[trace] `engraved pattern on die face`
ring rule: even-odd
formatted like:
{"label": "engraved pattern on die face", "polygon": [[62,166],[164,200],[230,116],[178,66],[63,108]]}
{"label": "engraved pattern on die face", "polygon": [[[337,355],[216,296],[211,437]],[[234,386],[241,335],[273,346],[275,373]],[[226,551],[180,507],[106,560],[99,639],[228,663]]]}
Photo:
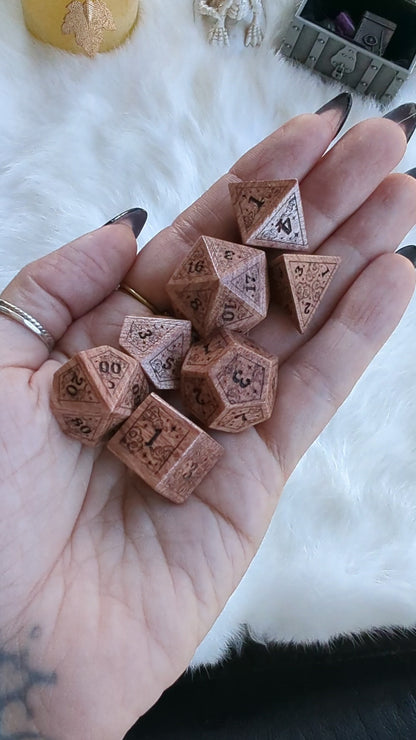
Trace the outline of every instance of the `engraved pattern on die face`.
{"label": "engraved pattern on die face", "polygon": [[221,424],[222,427],[226,428],[228,432],[232,432],[237,433],[251,426],[256,425],[264,420],[263,408],[259,406],[252,406],[241,410],[242,409],[236,410],[233,408],[228,409],[217,419],[217,423]]}
{"label": "engraved pattern on die face", "polygon": [[163,468],[178,449],[188,434],[188,430],[185,424],[176,419],[172,419],[172,415],[164,409],[151,405],[140,413],[125,435],[121,439],[121,444],[130,451],[134,451],[137,462],[144,467],[154,476],[159,476]]}
{"label": "engraved pattern on die face", "polygon": [[279,209],[266,221],[256,235],[256,244],[263,242],[263,246],[267,246],[268,243],[276,241],[292,249],[304,247],[307,247],[306,235],[303,218],[300,209],[300,201],[294,194],[290,194],[281,204]]}
{"label": "engraved pattern on die face", "polygon": [[206,342],[198,342],[192,345],[184,361],[183,367],[190,368],[194,366],[203,366],[215,360],[223,351],[229,342],[228,338],[226,333],[219,332],[214,335]]}

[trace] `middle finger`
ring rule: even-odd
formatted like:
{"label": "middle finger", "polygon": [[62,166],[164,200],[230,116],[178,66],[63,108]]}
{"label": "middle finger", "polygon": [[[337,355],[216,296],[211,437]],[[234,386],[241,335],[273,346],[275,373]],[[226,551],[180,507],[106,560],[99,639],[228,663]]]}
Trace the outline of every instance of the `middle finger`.
{"label": "middle finger", "polygon": [[[355,126],[323,157],[315,157],[313,165],[300,172],[298,164],[296,172],[290,169],[291,160],[295,161],[296,153],[286,156],[283,168],[279,157],[274,157],[271,149],[264,158],[264,144],[259,146],[259,157],[254,157],[252,151],[248,165],[245,156],[201,198],[151,241],[138,256],[135,263],[126,278],[127,283],[162,311],[170,310],[170,304],[165,288],[167,281],[201,234],[238,242],[235,217],[228,191],[228,182],[244,179],[285,179],[293,176],[301,180],[301,193],[304,205],[306,228],[312,251],[361,205],[399,162],[406,150],[406,137],[403,130],[397,123],[384,119],[370,119]],[[310,116],[308,122],[309,126],[315,125],[314,119],[319,118]]]}

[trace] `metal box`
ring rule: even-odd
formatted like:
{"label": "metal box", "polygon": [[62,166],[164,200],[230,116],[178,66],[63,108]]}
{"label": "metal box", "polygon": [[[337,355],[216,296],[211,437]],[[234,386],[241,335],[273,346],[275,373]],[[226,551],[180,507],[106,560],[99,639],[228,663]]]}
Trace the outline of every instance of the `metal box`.
{"label": "metal box", "polygon": [[416,65],[416,0],[345,0],[341,4],[335,0],[302,0],[285,34],[280,50],[283,55],[301,63],[324,76],[335,79],[365,95],[373,96],[388,105]]}

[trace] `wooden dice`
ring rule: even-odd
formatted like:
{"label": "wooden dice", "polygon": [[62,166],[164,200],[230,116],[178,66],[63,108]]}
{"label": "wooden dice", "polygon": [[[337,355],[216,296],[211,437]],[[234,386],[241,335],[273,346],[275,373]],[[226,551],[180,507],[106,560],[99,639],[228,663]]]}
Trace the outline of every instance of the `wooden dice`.
{"label": "wooden dice", "polygon": [[224,450],[218,443],[179,412],[152,392],[116,433],[108,444],[108,449],[158,493],[176,503],[183,503],[222,456]]}
{"label": "wooden dice", "polygon": [[285,254],[277,257],[271,262],[270,269],[271,288],[274,299],[289,313],[300,332],[304,332],[317,309],[339,265],[341,258],[335,256],[315,255]]}
{"label": "wooden dice", "polygon": [[296,179],[289,180],[236,182],[228,185],[241,236],[244,243],[255,246],[305,252],[308,246],[303,211],[298,183]]}
{"label": "wooden dice", "polygon": [[182,368],[181,393],[185,405],[196,418],[208,427],[228,432],[240,432],[269,418],[273,411],[277,385],[278,359],[256,345],[245,337],[226,330],[222,330],[212,336],[208,342],[200,341],[192,346]]}
{"label": "wooden dice", "polygon": [[109,346],[100,346],[77,354],[57,371],[54,376],[51,403],[52,410],[64,433],[88,446],[95,446],[101,443],[113,429],[126,419],[143,400],[149,392],[148,383],[138,362],[120,351]]}
{"label": "wooden dice", "polygon": [[141,366],[148,378],[157,389],[171,389],[178,388],[180,383],[180,373],[183,360],[190,346],[192,326],[190,321],[161,317],[149,317],[127,316],[123,323],[119,341],[122,348],[130,355],[140,361]]}
{"label": "wooden dice", "polygon": [[176,313],[189,319],[199,334],[206,338],[217,328],[225,327],[236,331],[247,332],[266,317],[269,301],[269,289],[265,253],[252,248],[213,238],[202,236],[169,280],[167,290]]}

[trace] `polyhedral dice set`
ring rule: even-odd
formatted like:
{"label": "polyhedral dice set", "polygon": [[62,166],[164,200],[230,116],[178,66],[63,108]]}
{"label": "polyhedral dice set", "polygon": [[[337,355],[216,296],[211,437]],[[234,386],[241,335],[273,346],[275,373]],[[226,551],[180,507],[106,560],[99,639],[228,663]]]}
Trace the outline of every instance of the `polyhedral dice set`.
{"label": "polyhedral dice set", "polygon": [[[251,181],[230,184],[230,193],[243,245],[202,235],[171,277],[166,287],[176,316],[127,316],[123,323],[119,341],[121,350],[108,346],[97,347],[78,353],[55,373],[51,407],[62,430],[69,436],[89,446],[107,443],[107,448],[154,490],[175,503],[183,503],[222,456],[224,449],[209,434],[151,389],[166,393],[179,388],[183,405],[194,420],[206,428],[237,434],[268,419],[272,414],[277,390],[278,358],[253,342],[246,334],[266,317],[271,293],[274,299],[290,315],[299,332],[305,332],[341,260],[337,257],[307,254],[308,244],[298,183],[295,179],[271,182]],[[281,253],[270,257],[274,249]]]}

